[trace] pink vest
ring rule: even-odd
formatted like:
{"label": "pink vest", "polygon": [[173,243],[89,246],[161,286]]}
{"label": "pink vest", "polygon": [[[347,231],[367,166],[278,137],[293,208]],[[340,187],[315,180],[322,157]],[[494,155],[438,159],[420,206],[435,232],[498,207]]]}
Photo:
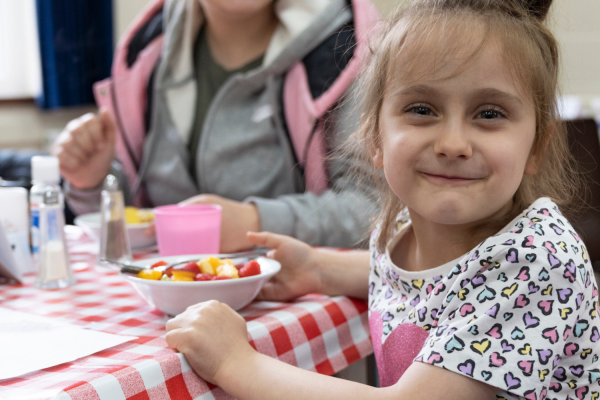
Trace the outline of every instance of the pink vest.
{"label": "pink vest", "polygon": [[[316,99],[312,98],[304,65],[301,60],[289,70],[285,77],[283,92],[283,109],[289,133],[296,157],[303,168],[307,190],[319,194],[328,188],[328,181],[325,158],[327,152],[323,135],[321,118],[340,98],[355,80],[359,72],[361,63],[368,50],[367,35],[373,27],[379,16],[373,5],[367,0],[352,0],[356,40],[356,46],[353,57],[330,88]],[[126,58],[129,44],[136,32],[142,27],[162,9],[165,0],[156,0],[144,9],[128,29],[119,42],[114,59],[111,77],[95,84],[94,89],[97,106],[107,108],[116,122],[117,128],[116,154],[131,185],[136,181],[138,171],[135,166],[141,164],[146,133],[144,118],[146,113],[148,81],[161,54],[164,37],[160,35],[144,48],[133,65],[128,67]],[[142,195],[139,191],[134,198],[134,204],[141,207]],[[124,141],[129,143],[130,153]],[[118,117],[114,111],[118,108]],[[311,134],[316,125],[315,134]]]}

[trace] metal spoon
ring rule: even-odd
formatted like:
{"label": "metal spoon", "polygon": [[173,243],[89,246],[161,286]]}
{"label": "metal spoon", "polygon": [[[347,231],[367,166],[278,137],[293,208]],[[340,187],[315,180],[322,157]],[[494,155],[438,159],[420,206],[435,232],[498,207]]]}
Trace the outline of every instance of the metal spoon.
{"label": "metal spoon", "polygon": [[[220,259],[229,258],[233,259],[237,258],[252,259],[266,254],[271,249],[267,248],[260,248],[260,247],[250,251],[227,254],[218,254],[212,256]],[[149,268],[145,267],[132,265],[104,259],[98,259],[99,264],[119,267],[121,273],[125,273],[137,275],[141,271]],[[163,272],[170,268],[181,264],[185,264],[189,262],[198,261],[198,257],[193,259],[185,260],[172,263],[162,266],[154,268],[152,269]]]}

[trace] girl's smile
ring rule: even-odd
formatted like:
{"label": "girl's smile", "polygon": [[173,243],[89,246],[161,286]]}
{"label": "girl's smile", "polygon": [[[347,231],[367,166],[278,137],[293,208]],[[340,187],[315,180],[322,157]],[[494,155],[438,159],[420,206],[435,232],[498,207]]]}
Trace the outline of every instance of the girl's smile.
{"label": "girl's smile", "polygon": [[473,178],[465,176],[448,175],[441,173],[439,174],[429,173],[421,171],[421,173],[425,179],[434,184],[441,185],[469,185],[474,183],[484,178]]}

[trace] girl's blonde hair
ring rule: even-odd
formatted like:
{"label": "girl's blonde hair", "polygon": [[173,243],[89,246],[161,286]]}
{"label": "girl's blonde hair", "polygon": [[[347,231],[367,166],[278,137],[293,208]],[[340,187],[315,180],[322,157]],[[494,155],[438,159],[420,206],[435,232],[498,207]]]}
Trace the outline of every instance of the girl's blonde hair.
{"label": "girl's blonde hair", "polygon": [[[560,206],[570,205],[578,195],[580,178],[568,146],[565,128],[559,120],[557,105],[559,66],[559,52],[557,40],[543,23],[552,0],[415,0],[397,12],[380,27],[377,38],[372,40],[370,58],[355,90],[363,109],[360,125],[349,141],[351,151],[372,165],[371,157],[380,145],[380,110],[386,94],[386,88],[396,73],[412,77],[435,73],[451,60],[455,60],[468,43],[479,43],[460,65],[464,66],[478,54],[482,47],[491,40],[500,45],[503,56],[513,76],[524,92],[532,96],[536,111],[536,131],[532,151],[538,161],[538,172],[532,176],[524,176],[521,184],[513,198],[513,206],[503,223],[513,218],[539,197],[548,196]],[[381,252],[395,231],[395,219],[404,206],[389,187],[381,172],[373,167],[373,172],[381,192],[381,211],[376,223],[382,223],[377,246]],[[423,73],[423,57],[431,67]],[[459,67],[452,76],[461,72]]]}

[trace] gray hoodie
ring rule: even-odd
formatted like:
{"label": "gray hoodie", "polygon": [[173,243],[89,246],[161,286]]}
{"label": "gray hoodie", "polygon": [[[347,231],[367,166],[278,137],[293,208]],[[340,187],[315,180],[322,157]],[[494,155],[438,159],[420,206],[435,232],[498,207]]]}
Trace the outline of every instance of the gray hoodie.
{"label": "gray hoodie", "polygon": [[[353,21],[352,9],[345,0],[279,0],[277,5],[281,23],[274,35],[262,66],[246,73],[234,75],[224,83],[211,103],[204,122],[195,165],[196,180],[189,172],[192,167],[187,145],[194,119],[196,88],[192,52],[194,40],[202,23],[202,13],[196,0],[167,0],[162,11],[164,38],[161,59],[154,75],[149,130],[147,134],[137,180],[130,185],[119,163],[114,162],[113,171],[123,184],[128,200],[143,189],[151,206],[177,203],[200,193],[215,194],[234,200],[254,203],[259,211],[263,230],[292,236],[313,245],[352,247],[364,238],[372,216],[377,211],[375,189],[367,184],[359,184],[348,172],[354,160],[347,157],[332,157],[326,161],[329,189],[320,194],[307,192],[302,169],[298,165],[283,116],[282,89],[285,74],[293,65],[306,58],[322,43]],[[345,96],[322,118],[326,149],[337,150],[358,125],[358,113],[351,97]],[[66,199],[77,214],[99,210],[99,189],[80,191],[66,186]]]}

